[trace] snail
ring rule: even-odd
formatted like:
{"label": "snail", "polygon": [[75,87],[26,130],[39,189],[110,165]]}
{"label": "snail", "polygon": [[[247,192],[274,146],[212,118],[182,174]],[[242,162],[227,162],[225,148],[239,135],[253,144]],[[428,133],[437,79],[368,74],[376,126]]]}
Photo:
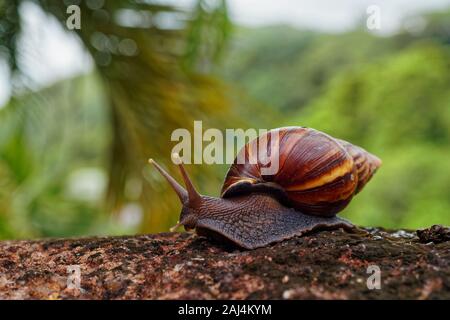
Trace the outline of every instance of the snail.
{"label": "snail", "polygon": [[246,249],[258,248],[315,230],[342,228],[346,230],[355,230],[355,226],[347,220],[336,216],[366,184],[381,165],[381,160],[363,149],[343,140],[337,139],[315,129],[303,127],[285,127],[269,131],[245,145],[238,154],[250,155],[256,152],[257,142],[263,138],[267,139],[273,133],[278,134],[279,143],[277,150],[270,150],[278,155],[279,169],[275,174],[263,174],[261,169],[265,165],[258,161],[252,163],[246,160],[243,164],[235,160],[228,170],[219,198],[201,195],[195,189],[178,155],[173,155],[178,164],[186,190],[160,166],[153,159],[149,160],[164,177],[176,192],[183,206],[178,224],[171,231],[182,225],[187,231],[195,229],[198,234],[229,242]]}

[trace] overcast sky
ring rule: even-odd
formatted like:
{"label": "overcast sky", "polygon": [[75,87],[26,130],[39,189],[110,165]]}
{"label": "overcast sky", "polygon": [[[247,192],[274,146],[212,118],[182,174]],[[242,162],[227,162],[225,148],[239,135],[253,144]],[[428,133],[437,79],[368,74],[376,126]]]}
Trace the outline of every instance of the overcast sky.
{"label": "overcast sky", "polygon": [[243,24],[255,26],[278,23],[285,23],[300,27],[304,27],[322,30],[331,32],[342,31],[353,27],[362,17],[366,16],[366,9],[372,5],[376,5],[380,8],[382,21],[381,30],[386,33],[394,31],[398,27],[402,17],[424,11],[433,9],[450,7],[450,0],[312,0],[228,0],[232,17],[236,21]]}
{"label": "overcast sky", "polygon": [[[300,28],[306,28],[332,32],[340,32],[350,29],[363,18],[367,16],[366,10],[371,5],[376,5],[380,8],[381,20],[381,28],[380,33],[387,34],[394,32],[400,26],[400,22],[403,17],[425,11],[450,7],[450,0],[306,0],[228,0],[231,18],[238,24],[250,26],[258,26],[276,24],[287,24]],[[68,34],[54,21],[48,20],[42,12],[33,4],[27,3],[21,10],[26,23],[24,30],[26,35],[24,42],[29,44],[23,65],[31,79],[38,81],[41,85],[47,85],[55,81],[83,72],[89,71],[92,67],[92,61],[82,50],[76,38]],[[6,67],[0,64],[0,107],[6,101],[10,90],[10,85]],[[157,2],[165,3],[169,2],[183,7],[190,6],[196,0],[157,0]]]}

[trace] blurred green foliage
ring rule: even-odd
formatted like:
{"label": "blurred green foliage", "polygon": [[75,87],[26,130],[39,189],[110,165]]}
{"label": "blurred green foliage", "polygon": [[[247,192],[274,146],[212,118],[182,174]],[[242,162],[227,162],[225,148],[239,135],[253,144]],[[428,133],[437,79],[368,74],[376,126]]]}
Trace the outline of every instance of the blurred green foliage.
{"label": "blurred green foliage", "polygon": [[[310,126],[360,145],[383,159],[383,165],[374,178],[342,214],[358,224],[391,227],[424,227],[434,223],[450,224],[450,11],[424,15],[425,27],[419,31],[403,30],[392,36],[381,37],[365,32],[362,27],[346,33],[328,34],[277,26],[252,29],[236,27],[233,33],[225,1],[199,1],[191,11],[183,11],[172,6],[126,0],[106,1],[101,9],[89,7],[90,1],[81,1],[83,15],[82,28],[76,34],[95,63],[94,73],[62,81],[39,91],[29,89],[16,92],[9,103],[0,110],[0,238],[13,238],[164,231],[177,220],[180,206],[165,182],[145,163],[148,157],[156,158],[178,178],[178,173],[170,162],[171,132],[178,127],[192,129],[193,120],[203,120],[205,128],[266,128],[294,125]],[[15,76],[22,73],[16,38],[21,29],[20,6],[23,0],[0,3],[0,49]],[[227,165],[188,165],[200,192],[217,196]],[[64,25],[67,14],[65,2],[41,0],[32,2]],[[140,14],[130,27],[113,18],[124,9]],[[157,16],[168,15],[180,23],[169,28],[159,24]],[[120,44],[136,45],[137,53],[121,49]]]}
{"label": "blurred green foliage", "polygon": [[345,214],[354,221],[362,224],[395,227],[401,226],[413,228],[422,227],[431,224],[450,224],[450,124],[450,53],[449,48],[436,45],[423,44],[414,46],[384,60],[341,75],[332,82],[326,94],[316,100],[298,114],[297,121],[306,125],[311,126],[360,145],[377,154],[383,159],[383,165],[363,192],[355,198]]}
{"label": "blurred green foliage", "polygon": [[285,120],[277,125],[301,125],[315,128],[364,147],[382,158],[384,164],[372,180],[342,214],[358,224],[376,226],[417,228],[435,224],[450,224],[450,20],[450,11],[423,15],[424,29],[412,33],[405,30],[388,37],[378,37],[361,30],[333,35],[299,31],[285,26],[241,30],[233,47],[224,76],[232,81],[236,81],[255,97],[263,101],[282,114]]}
{"label": "blurred green foliage", "polygon": [[[159,3],[126,0],[106,1],[77,1],[82,14],[81,29],[66,30],[67,8],[71,1],[22,1],[0,2],[0,50],[11,69],[15,92],[12,101],[0,111],[2,126],[0,161],[2,188],[0,213],[1,237],[47,236],[96,233],[114,233],[163,230],[176,221],[179,208],[168,188],[147,164],[147,159],[152,156],[167,166],[170,162],[170,136],[173,130],[181,127],[192,128],[194,119],[204,120],[204,126],[224,128],[234,123],[242,124],[233,108],[232,98],[227,97],[226,84],[211,75],[212,67],[220,58],[220,49],[225,46],[230,28],[225,0],[210,1],[198,0],[194,9],[190,11]],[[76,34],[82,45],[92,58],[95,68],[94,74],[56,84],[51,88],[35,92],[20,63],[22,56],[34,49],[26,44],[19,45],[23,21],[20,17],[24,5],[32,5],[45,12],[48,18],[58,22],[62,29]],[[207,176],[200,189],[204,191],[218,184],[222,178],[216,167],[191,167],[195,177]],[[176,172],[174,166],[168,166],[168,170]],[[78,112],[83,119],[77,118]]]}

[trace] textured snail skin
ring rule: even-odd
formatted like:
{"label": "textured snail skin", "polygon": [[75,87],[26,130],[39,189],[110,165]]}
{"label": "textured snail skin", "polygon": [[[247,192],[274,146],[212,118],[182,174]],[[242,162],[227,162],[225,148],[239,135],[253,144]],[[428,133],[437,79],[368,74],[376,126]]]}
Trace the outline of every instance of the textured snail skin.
{"label": "textured snail skin", "polygon": [[355,228],[350,222],[338,217],[321,217],[302,214],[294,209],[285,207],[276,199],[266,194],[254,194],[250,197],[244,196],[228,199],[222,199],[206,197],[202,207],[196,209],[192,216],[187,211],[181,221],[189,221],[186,225],[188,229],[196,229],[197,234],[208,236],[226,242],[233,243],[245,249],[253,249],[266,246],[272,243],[281,241],[295,236],[299,236],[317,229],[336,229],[341,227],[347,230],[351,230]]}
{"label": "textured snail skin", "polygon": [[[313,129],[300,127],[286,127],[267,132],[268,137],[261,136],[247,144],[240,152],[240,156],[244,155],[247,160],[258,151],[259,139],[266,141],[266,154],[278,153],[279,169],[274,175],[262,175],[263,163],[246,161],[242,164],[235,162],[230,168],[225,179],[220,198],[211,197],[200,195],[195,189],[182,164],[178,164],[187,189],[177,183],[165,170],[152,160],[150,160],[173,188],[183,205],[179,223],[175,227],[182,225],[188,230],[195,229],[198,234],[205,235],[229,242],[247,249],[253,249],[316,230],[343,228],[353,231],[356,227],[346,220],[336,216],[364,186],[371,178],[381,164],[381,160],[361,148]],[[273,131],[279,134],[279,147],[271,151],[270,136]]]}

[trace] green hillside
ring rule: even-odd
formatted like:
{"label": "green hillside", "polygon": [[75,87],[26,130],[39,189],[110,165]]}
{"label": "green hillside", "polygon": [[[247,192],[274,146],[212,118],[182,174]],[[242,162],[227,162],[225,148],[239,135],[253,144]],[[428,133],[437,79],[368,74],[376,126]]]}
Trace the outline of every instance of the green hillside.
{"label": "green hillside", "polygon": [[313,127],[360,145],[383,158],[383,166],[361,194],[357,196],[343,215],[360,224],[416,228],[435,223],[450,224],[450,106],[450,11],[424,15],[425,27],[419,32],[402,31],[392,36],[382,37],[358,30],[341,34],[325,34],[298,30],[284,26],[250,29],[239,29],[232,45],[229,59],[224,63],[223,75],[255,99],[266,104],[284,119],[281,123],[273,123],[274,128],[284,125],[299,125]]}

